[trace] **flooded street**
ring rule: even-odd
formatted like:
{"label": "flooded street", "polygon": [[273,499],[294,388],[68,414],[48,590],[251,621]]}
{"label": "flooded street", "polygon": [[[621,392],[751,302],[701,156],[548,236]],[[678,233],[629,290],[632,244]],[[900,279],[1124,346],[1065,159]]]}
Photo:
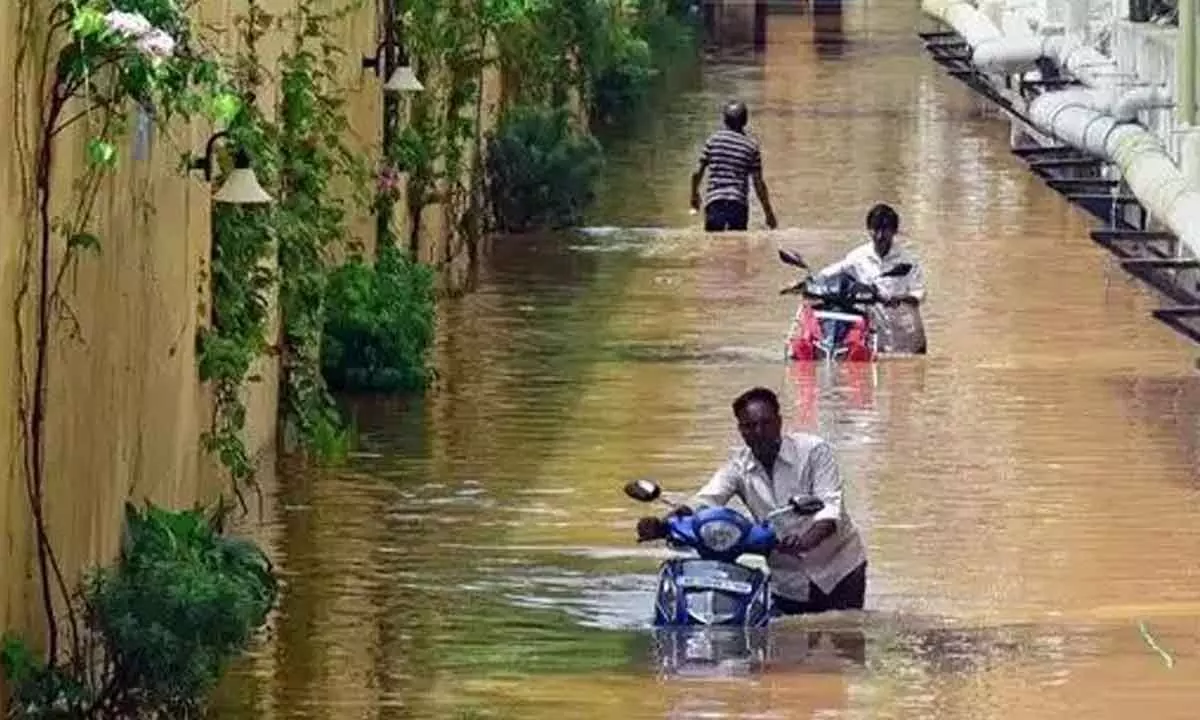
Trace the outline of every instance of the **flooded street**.
{"label": "flooded street", "polygon": [[[1158,302],[1091,243],[1089,220],[1035,178],[1007,149],[1007,127],[921,53],[916,3],[849,3],[839,20],[795,13],[771,15],[765,53],[713,52],[697,88],[680,94],[613,156],[587,231],[497,241],[475,293],[442,307],[438,387],[420,407],[364,402],[354,408],[363,446],[350,466],[323,473],[282,471],[266,536],[287,585],[269,638],[223,687],[219,711],[222,718],[599,718],[1059,718],[1193,718],[1200,693],[1200,379],[1192,368],[1197,349],[1148,316]],[[737,439],[728,403],[754,383],[780,390],[788,424],[827,435],[838,453],[853,515],[865,532],[870,558],[866,613],[782,621],[772,628],[766,668],[716,679],[691,677],[704,668],[663,668],[670,656],[648,631],[660,546],[636,546],[632,526],[646,512],[619,491],[627,479],[649,475],[669,489],[690,491],[708,477]],[[829,370],[783,363],[783,340],[797,301],[776,291],[794,278],[774,255],[784,245],[822,266],[860,241],[866,210],[879,200],[901,213],[901,232],[926,264],[928,357]],[[757,205],[747,233],[707,238],[687,211],[688,180],[702,139],[717,126],[720,103],[735,95],[748,102],[751,132],[759,136],[780,230],[765,233]]]}

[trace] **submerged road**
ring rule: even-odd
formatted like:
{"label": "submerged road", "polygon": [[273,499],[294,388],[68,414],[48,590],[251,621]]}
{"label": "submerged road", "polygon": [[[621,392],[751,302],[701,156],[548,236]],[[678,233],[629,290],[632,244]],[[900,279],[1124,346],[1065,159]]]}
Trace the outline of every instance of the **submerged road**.
{"label": "submerged road", "polygon": [[[436,358],[442,382],[422,407],[364,403],[355,417],[365,437],[362,455],[336,473],[283,473],[267,535],[287,582],[274,635],[225,683],[219,715],[231,718],[923,718],[1193,718],[1200,695],[1200,494],[1200,387],[1192,367],[1195,348],[1147,316],[1155,301],[1088,240],[1089,220],[1032,176],[1007,150],[1007,127],[922,54],[915,3],[850,3],[839,18],[772,15],[764,53],[714,52],[697,87],[680,95],[612,160],[590,232],[498,241],[476,293],[444,306]],[[627,478],[649,474],[670,488],[689,489],[709,475],[735,438],[728,401],[751,384],[769,384],[783,393],[789,426],[814,429],[833,440],[872,556],[866,613],[786,622],[776,626],[767,670],[714,683],[663,675],[646,629],[659,550],[633,544],[632,524],[643,511],[618,491]],[[799,250],[815,264],[833,260],[857,242],[867,207],[881,199],[900,209],[903,231],[927,267],[929,356],[827,372],[782,363],[782,342],[795,302],[775,292],[792,277],[773,255],[779,244]],[[686,211],[687,183],[697,150],[731,95],[746,100],[782,229],[706,238]]]}

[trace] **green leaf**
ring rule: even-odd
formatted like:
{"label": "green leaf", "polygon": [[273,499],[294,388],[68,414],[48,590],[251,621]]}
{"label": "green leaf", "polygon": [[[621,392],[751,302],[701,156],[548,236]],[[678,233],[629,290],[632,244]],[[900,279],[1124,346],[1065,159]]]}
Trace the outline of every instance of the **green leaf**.
{"label": "green leaf", "polygon": [[36,659],[31,651],[19,637],[6,632],[0,640],[0,669],[5,677],[14,685],[19,686],[29,680],[34,674],[38,666]]}
{"label": "green leaf", "polygon": [[90,250],[99,253],[101,247],[99,239],[96,235],[87,232],[74,234],[68,239],[67,243],[68,249]]}
{"label": "green leaf", "polygon": [[90,6],[79,10],[72,19],[72,32],[81,37],[86,37],[98,35],[104,31],[107,27],[104,14],[97,8]]}
{"label": "green leaf", "polygon": [[105,167],[113,167],[116,163],[116,150],[113,144],[101,138],[93,138],[88,141],[87,148],[87,155],[89,163],[94,166]]}
{"label": "green leaf", "polygon": [[228,124],[235,118],[240,111],[242,104],[239,98],[235,95],[231,93],[219,93],[212,98],[210,106],[210,114],[215,123],[222,124]]}

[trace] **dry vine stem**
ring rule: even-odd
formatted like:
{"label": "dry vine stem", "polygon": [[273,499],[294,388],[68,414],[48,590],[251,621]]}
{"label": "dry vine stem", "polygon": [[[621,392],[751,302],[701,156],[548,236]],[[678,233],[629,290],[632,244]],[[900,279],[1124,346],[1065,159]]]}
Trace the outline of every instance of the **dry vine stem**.
{"label": "dry vine stem", "polygon": [[[50,336],[52,332],[51,309],[59,290],[51,287],[54,231],[50,205],[54,155],[53,141],[69,97],[66,84],[50,60],[59,31],[70,21],[58,4],[44,28],[37,25],[35,1],[25,0],[20,7],[20,45],[14,65],[14,112],[18,154],[22,180],[24,218],[37,217],[37,229],[26,228],[21,241],[21,281],[13,307],[17,344],[19,391],[18,410],[21,422],[22,468],[34,526],[42,602],[47,628],[47,654],[52,659],[58,656],[59,633],[53,586],[57,586],[67,610],[72,641],[78,651],[78,626],[67,585],[49,538],[44,504],[45,482],[45,425]],[[39,107],[38,134],[32,148],[25,134],[29,122],[24,112],[25,97],[50,98]],[[31,294],[36,297],[32,379],[28,365],[26,303]],[[33,73],[39,93],[29,93],[25,80]],[[38,57],[40,62],[30,73],[29,58]],[[31,179],[29,157],[35,155]],[[61,280],[62,268],[56,276]]]}

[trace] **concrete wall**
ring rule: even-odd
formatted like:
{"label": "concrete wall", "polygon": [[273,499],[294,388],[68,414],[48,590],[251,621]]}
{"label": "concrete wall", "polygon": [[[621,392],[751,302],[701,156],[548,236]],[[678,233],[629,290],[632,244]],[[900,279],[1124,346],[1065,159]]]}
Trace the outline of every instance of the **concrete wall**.
{"label": "concrete wall", "polygon": [[[99,254],[85,254],[68,277],[65,296],[78,323],[78,333],[71,333],[72,320],[58,321],[49,353],[46,434],[46,506],[51,537],[70,583],[80,570],[112,555],[118,538],[122,503],[130,495],[178,505],[209,496],[221,485],[213,464],[201,454],[197,438],[210,419],[211,398],[196,376],[194,337],[202,317],[197,308],[206,302],[203,279],[210,251],[209,187],[175,172],[179,152],[165,142],[153,141],[135,149],[131,141],[121,148],[120,172],[104,182],[89,227],[103,242]],[[5,461],[0,479],[0,629],[31,630],[41,627],[29,507],[21,467],[23,447],[17,408],[21,393],[15,312],[24,313],[26,364],[31,367],[32,303],[16,300],[33,268],[26,268],[27,248],[37,246],[32,176],[41,106],[39,52],[22,52],[27,42],[39,42],[45,31],[22,26],[22,14],[41,25],[47,13],[45,3],[21,0],[0,6],[0,93],[15,143],[6,144],[0,188],[0,212],[4,225],[0,247],[0,455]],[[66,132],[56,142],[57,157],[53,178],[56,214],[72,211],[72,182],[82,174],[85,132]],[[250,390],[252,451],[272,446],[275,389],[269,371],[263,384]],[[182,128],[179,143],[193,148],[203,143],[205,128]],[[55,267],[62,261],[62,241],[56,241]]]}
{"label": "concrete wall", "polygon": [[[112,558],[119,540],[122,504],[131,496],[179,507],[210,499],[226,485],[220,468],[203,451],[198,440],[212,418],[212,392],[198,380],[194,336],[208,315],[211,188],[198,173],[185,177],[177,171],[180,152],[200,152],[213,129],[197,125],[177,128],[174,138],[154,137],[135,148],[131,140],[121,148],[121,169],[103,186],[89,227],[103,242],[100,254],[85,254],[68,276],[66,296],[79,327],[73,338],[66,323],[58,323],[50,355],[46,427],[46,503],[51,535],[70,583],[77,580],[82,570]],[[26,241],[33,243],[37,227],[31,176],[42,96],[36,89],[41,53],[27,52],[26,43],[45,33],[30,32],[28,23],[44,23],[51,4],[43,0],[14,0],[0,4],[0,106],[6,108],[6,151],[0,161],[0,629],[39,635],[42,625],[31,519],[21,466],[23,456],[18,404],[20,393],[16,312],[26,313],[25,352],[30,350],[32,302],[17,302],[23,284]],[[350,139],[368,157],[377,157],[381,130],[381,82],[372,72],[361,70],[358,57],[375,50],[377,33],[374,5],[368,2],[339,27],[338,45],[346,50],[344,82],[349,91]],[[247,388],[249,450],[272,472],[276,431],[278,368],[275,360],[264,360],[253,372],[262,378]],[[421,259],[440,262],[463,255],[444,207],[430,206],[421,245]],[[66,199],[83,166],[84,133],[65,133],[56,141],[55,196]],[[196,11],[203,22],[228,29],[246,9],[246,0],[204,0]],[[364,211],[352,221],[351,235],[371,246],[374,220]],[[287,38],[271,35],[258,48],[270,66]],[[265,11],[280,15],[295,7],[291,0],[258,0]],[[267,86],[257,95],[265,110],[275,107],[277,89]],[[485,81],[485,97],[494,103],[498,79],[493,73]],[[236,39],[229,33],[220,38],[225,50],[233,50]],[[61,241],[56,241],[55,264],[62,260]],[[484,103],[485,116],[494,117],[494,108]]]}

